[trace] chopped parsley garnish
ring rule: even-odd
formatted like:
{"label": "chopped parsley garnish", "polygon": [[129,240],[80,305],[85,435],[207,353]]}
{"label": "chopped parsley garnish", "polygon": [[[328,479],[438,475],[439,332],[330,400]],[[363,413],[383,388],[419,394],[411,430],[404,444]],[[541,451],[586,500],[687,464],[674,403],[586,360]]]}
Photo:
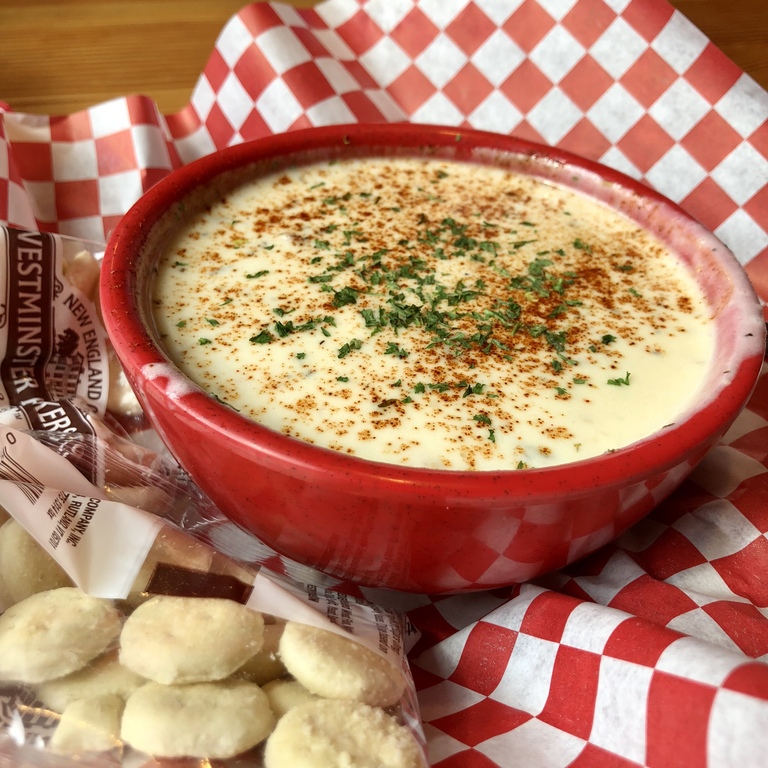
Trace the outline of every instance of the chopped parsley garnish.
{"label": "chopped parsley garnish", "polygon": [[573,247],[576,249],[585,251],[587,253],[592,253],[592,246],[583,242],[580,238],[576,238],[573,242]]}
{"label": "chopped parsley garnish", "polygon": [[349,287],[345,287],[340,290],[335,292],[332,302],[333,306],[337,308],[350,304],[355,304],[357,301],[357,292],[353,289]]}
{"label": "chopped parsley garnish", "polygon": [[349,342],[342,345],[338,352],[337,358],[344,358],[348,355],[354,350],[359,350],[362,346],[362,342],[358,339],[354,338]]}
{"label": "chopped parsley garnish", "polygon": [[237,408],[232,405],[219,397],[216,393],[213,393],[212,396],[214,400],[221,404],[226,406],[239,413],[240,409]]}
{"label": "chopped parsley garnish", "polygon": [[467,384],[465,390],[464,388],[463,397],[467,397],[471,395],[478,395],[482,394],[484,389],[485,385],[481,383],[477,383],[473,385]]}
{"label": "chopped parsley garnish", "polygon": [[409,352],[394,342],[390,342],[384,351],[384,354],[389,355],[393,355],[400,358],[404,358],[408,356]]}
{"label": "chopped parsley garnish", "polygon": [[256,344],[263,344],[272,342],[274,339],[273,335],[266,329],[260,332],[260,333],[250,337],[249,342]]}
{"label": "chopped parsley garnish", "polygon": [[626,385],[627,387],[630,383],[630,374],[631,373],[627,372],[624,378],[608,379],[607,383],[610,385],[619,386]]}

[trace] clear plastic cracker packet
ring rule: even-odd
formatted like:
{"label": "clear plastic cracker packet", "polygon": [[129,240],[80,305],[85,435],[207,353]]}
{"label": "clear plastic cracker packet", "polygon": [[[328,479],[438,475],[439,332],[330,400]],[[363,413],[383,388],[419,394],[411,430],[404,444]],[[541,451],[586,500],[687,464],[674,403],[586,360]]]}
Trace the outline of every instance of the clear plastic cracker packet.
{"label": "clear plastic cracker packet", "polygon": [[0,246],[6,258],[0,264],[0,282],[5,300],[0,320],[0,404],[4,409],[3,420],[18,427],[56,432],[70,432],[87,429],[79,410],[69,403],[72,398],[78,398],[90,412],[104,414],[107,404],[109,385],[109,359],[106,336],[94,302],[98,290],[99,268],[97,257],[101,245],[53,234],[0,227]]}
{"label": "clear plastic cracker packet", "polygon": [[[311,752],[380,749],[396,756],[391,768],[427,766],[414,688],[405,655],[405,624],[398,613],[317,585],[303,584],[225,555],[205,542],[206,532],[223,524],[219,514],[168,460],[117,436],[108,444],[102,435],[69,439],[84,443],[78,461],[98,453],[110,473],[128,484],[95,486],[43,435],[0,426],[0,477],[24,468],[26,480],[0,479],[0,609],[0,758],[30,765],[149,765],[154,759],[184,759],[184,765],[219,764],[275,768],[302,764],[297,745]],[[141,500],[147,510],[116,500],[122,497]],[[316,745],[296,736],[310,728]]]}
{"label": "clear plastic cracker packet", "polygon": [[97,766],[206,765],[277,768],[335,764],[341,754],[351,768],[374,759],[387,768],[422,768],[428,764],[414,686],[407,661],[408,626],[400,613],[334,591],[320,575],[298,569],[300,580],[280,575],[263,566],[275,553],[227,521],[170,458],[129,438],[111,413],[138,425],[143,418],[111,352],[97,312],[98,246],[51,235],[0,228],[7,256],[0,270],[8,303],[0,324],[0,761],[0,766]]}

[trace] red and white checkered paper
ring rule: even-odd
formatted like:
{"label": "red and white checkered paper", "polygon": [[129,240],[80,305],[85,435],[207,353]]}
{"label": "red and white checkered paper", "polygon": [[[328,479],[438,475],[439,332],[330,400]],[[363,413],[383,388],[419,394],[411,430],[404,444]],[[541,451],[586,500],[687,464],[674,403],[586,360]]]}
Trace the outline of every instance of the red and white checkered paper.
{"label": "red and white checkered paper", "polygon": [[[248,5],[225,26],[185,110],[162,116],[153,100],[139,96],[118,99],[63,117],[25,115],[0,103],[0,222],[103,241],[119,218],[148,187],[183,163],[222,147],[270,134],[322,124],[411,120],[510,133],[577,152],[641,179],[677,202],[717,234],[744,264],[763,299],[768,301],[768,95],[665,0],[328,0],[310,11],[272,3]],[[748,407],[724,439],[679,490],[617,542],[561,572],[519,587],[455,597],[386,596],[404,608],[422,634],[411,655],[433,765],[443,768],[631,768],[768,766],[768,367]]]}

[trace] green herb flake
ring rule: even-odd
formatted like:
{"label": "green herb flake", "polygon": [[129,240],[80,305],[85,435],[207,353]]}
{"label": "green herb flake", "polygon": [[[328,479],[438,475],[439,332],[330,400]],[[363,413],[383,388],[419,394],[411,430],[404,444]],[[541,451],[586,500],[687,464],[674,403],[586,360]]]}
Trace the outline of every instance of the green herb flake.
{"label": "green herb flake", "polygon": [[630,374],[631,373],[627,372],[624,378],[620,378],[610,379],[606,382],[610,385],[619,386],[628,386],[630,383]]}
{"label": "green herb flake", "polygon": [[391,355],[401,358],[405,358],[409,356],[409,352],[397,344],[393,342],[389,342],[389,343],[384,351],[384,354]]}
{"label": "green herb flake", "polygon": [[480,425],[490,425],[491,421],[490,417],[483,413],[473,415],[472,419]]}
{"label": "green herb flake", "polygon": [[582,250],[587,253],[592,254],[592,246],[583,242],[580,238],[576,238],[573,242],[573,247],[578,250]]}
{"label": "green herb flake", "polygon": [[279,321],[274,324],[274,327],[279,337],[283,338],[289,335],[296,330],[291,320],[285,324]]}
{"label": "green herb flake", "polygon": [[250,343],[259,344],[264,344],[272,342],[274,339],[273,335],[267,330],[265,329],[259,333],[249,338]]}
{"label": "green herb flake", "polygon": [[201,345],[207,345],[212,343],[212,340],[204,337],[202,337],[198,339],[198,344]]}
{"label": "green herb flake", "polygon": [[335,292],[332,302],[334,307],[339,308],[346,305],[357,303],[357,292],[354,288],[346,287],[340,290]]}
{"label": "green herb flake", "polygon": [[176,327],[180,328],[184,328],[186,326],[187,322],[186,320],[182,320],[176,323]]}
{"label": "green herb flake", "polygon": [[235,411],[239,413],[240,409],[237,408],[232,405],[219,397],[216,393],[213,393],[212,396],[215,401],[230,408]]}
{"label": "green herb flake", "polygon": [[358,350],[362,347],[362,342],[358,339],[354,338],[349,342],[342,345],[339,350],[337,356],[338,358],[343,359],[353,351]]}
{"label": "green herb flake", "polygon": [[246,278],[250,279],[263,277],[264,276],[269,273],[269,270],[261,270],[261,271],[254,273],[250,274],[246,274]]}

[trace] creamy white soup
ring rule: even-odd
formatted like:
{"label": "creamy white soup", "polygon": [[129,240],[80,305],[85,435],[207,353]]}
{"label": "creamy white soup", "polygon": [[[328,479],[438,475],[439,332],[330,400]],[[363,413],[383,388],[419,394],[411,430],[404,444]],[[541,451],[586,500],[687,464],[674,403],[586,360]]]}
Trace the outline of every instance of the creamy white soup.
{"label": "creamy white soup", "polygon": [[352,160],[294,168],[239,187],[189,221],[162,258],[153,288],[155,322],[163,344],[174,363],[212,396],[259,423],[293,437],[351,455],[394,464],[457,470],[524,469],[576,461],[628,445],[675,421],[697,394],[712,358],[714,332],[707,302],[682,264],[637,224],[592,200],[562,188],[498,168],[448,161],[403,158]]}

